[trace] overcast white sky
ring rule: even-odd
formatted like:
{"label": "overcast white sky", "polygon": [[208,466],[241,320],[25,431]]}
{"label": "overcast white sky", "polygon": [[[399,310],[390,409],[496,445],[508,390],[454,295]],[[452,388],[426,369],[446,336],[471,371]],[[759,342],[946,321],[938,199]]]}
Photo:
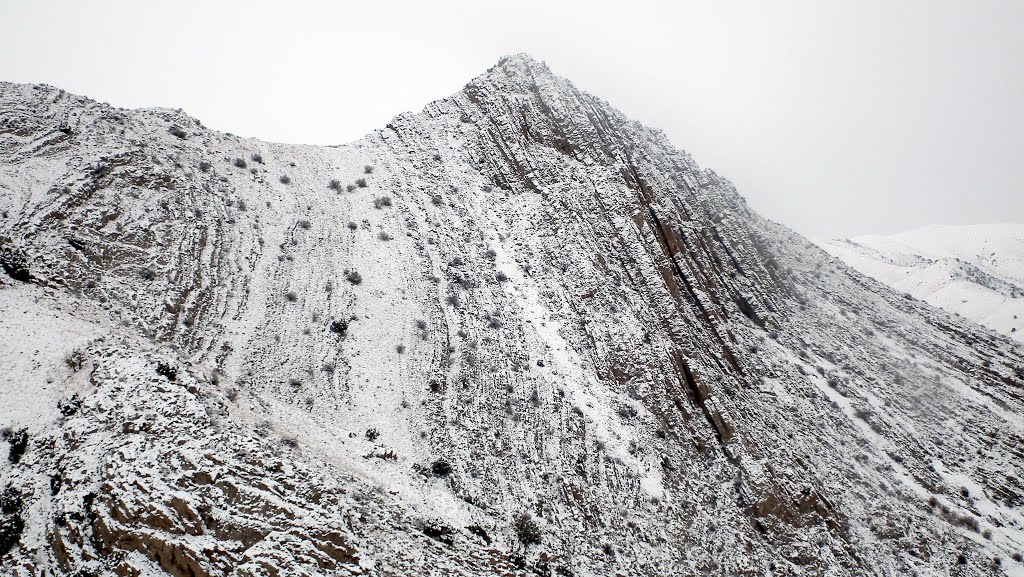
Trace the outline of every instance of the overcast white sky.
{"label": "overcast white sky", "polygon": [[894,232],[931,223],[955,224],[1024,221],[1024,1],[847,0],[620,2],[372,2],[63,1],[0,0],[0,80],[49,83],[120,107],[179,106],[212,128],[273,141],[324,144],[348,142],[384,125],[393,116],[454,92],[506,54],[525,51],[631,116],[664,130],[677,146],[690,152],[698,162],[731,179],[756,210],[807,235],[831,236]]}

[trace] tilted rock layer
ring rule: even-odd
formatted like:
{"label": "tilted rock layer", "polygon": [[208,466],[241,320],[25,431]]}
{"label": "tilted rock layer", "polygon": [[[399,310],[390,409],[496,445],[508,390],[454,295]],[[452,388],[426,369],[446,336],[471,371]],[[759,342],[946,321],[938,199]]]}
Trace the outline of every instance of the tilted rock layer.
{"label": "tilted rock layer", "polygon": [[508,57],[460,91],[347,146],[325,147],[271,144],[210,131],[178,110],[119,110],[46,86],[0,85],[0,265],[0,359],[10,368],[0,384],[0,413],[10,457],[0,470],[4,575],[910,575],[984,575],[1020,572],[1024,538],[1024,354],[1013,342],[894,292],[848,269],[802,238],[750,211],[732,185],[669,144],[663,133],[637,124],[526,56]]}

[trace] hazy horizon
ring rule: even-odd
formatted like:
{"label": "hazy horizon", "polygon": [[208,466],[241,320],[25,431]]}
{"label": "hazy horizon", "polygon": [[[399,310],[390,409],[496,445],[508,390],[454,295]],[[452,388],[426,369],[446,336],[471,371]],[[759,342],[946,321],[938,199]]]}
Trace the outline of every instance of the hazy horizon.
{"label": "hazy horizon", "polygon": [[819,237],[895,233],[927,225],[1024,222],[1024,39],[1016,31],[1024,17],[1024,4],[1009,2],[862,2],[848,7],[801,0],[774,4],[686,2],[667,8],[640,1],[626,13],[603,4],[519,3],[514,13],[463,1],[444,5],[397,2],[351,7],[316,1],[279,4],[178,2],[172,8],[111,1],[98,8],[67,2],[6,3],[0,12],[14,26],[0,41],[9,58],[0,62],[0,80],[51,84],[119,107],[180,107],[213,129],[265,140],[309,144],[338,144],[358,139],[404,111],[418,112],[427,102],[448,96],[508,54],[524,52],[548,63],[554,72],[646,124],[662,129],[676,146],[692,154],[699,163],[732,180],[753,209],[804,234]]}

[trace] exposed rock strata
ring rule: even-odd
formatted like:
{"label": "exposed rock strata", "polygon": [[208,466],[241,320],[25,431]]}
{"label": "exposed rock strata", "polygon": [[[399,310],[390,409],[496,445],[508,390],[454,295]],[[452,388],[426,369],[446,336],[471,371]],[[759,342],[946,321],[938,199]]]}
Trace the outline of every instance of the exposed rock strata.
{"label": "exposed rock strata", "polygon": [[[44,86],[0,85],[0,206],[7,261],[27,263],[28,274],[2,276],[5,323],[0,329],[10,358],[66,331],[81,336],[0,388],[0,399],[39,395],[37,408],[3,412],[13,428],[27,426],[26,454],[2,469],[2,485],[15,494],[3,522],[25,521],[2,565],[9,574],[225,575],[517,575],[1000,574],[1024,548],[1024,356],[1014,344],[853,274],[807,241],[751,212],[731,184],[671,146],[660,132],[641,126],[524,56],[507,58],[462,90],[349,145],[321,147],[270,144],[209,131],[179,110],[122,111]],[[541,529],[541,544],[520,543],[514,520],[524,513]],[[27,333],[16,315],[30,315],[48,330]]]}

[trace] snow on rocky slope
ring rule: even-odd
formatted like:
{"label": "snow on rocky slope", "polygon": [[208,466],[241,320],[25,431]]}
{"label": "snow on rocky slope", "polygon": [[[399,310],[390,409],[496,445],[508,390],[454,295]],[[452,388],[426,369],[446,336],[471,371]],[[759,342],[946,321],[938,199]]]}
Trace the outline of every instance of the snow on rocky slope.
{"label": "snow on rocky slope", "polygon": [[855,269],[903,292],[1019,340],[1024,340],[1024,225],[1012,224],[999,225],[931,226],[890,236],[863,236],[850,239],[817,241],[820,246]]}
{"label": "snow on rocky slope", "polygon": [[637,124],[524,55],[507,58],[459,91],[346,146],[325,147],[272,144],[210,131],[178,110],[119,110],[48,86],[0,84],[0,361],[0,415],[8,457],[0,469],[0,550],[4,575],[1020,575],[1024,537],[1024,353],[1020,345],[900,294],[853,272],[801,237],[752,213],[730,183],[669,144],[662,133]]}

